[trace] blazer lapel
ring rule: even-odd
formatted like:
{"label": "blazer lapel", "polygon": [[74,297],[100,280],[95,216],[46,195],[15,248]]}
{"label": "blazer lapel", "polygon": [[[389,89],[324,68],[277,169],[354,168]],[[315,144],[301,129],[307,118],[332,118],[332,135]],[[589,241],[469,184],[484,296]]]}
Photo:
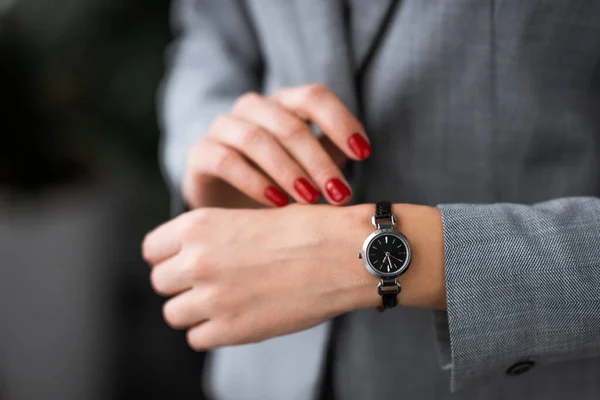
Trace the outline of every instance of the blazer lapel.
{"label": "blazer lapel", "polygon": [[[325,84],[333,90],[355,114],[359,113],[355,83],[355,73],[377,42],[381,27],[392,7],[395,0],[378,0],[374,1],[356,0],[347,0],[351,8],[351,14],[352,18],[350,32],[346,32],[344,17],[344,5],[342,0],[292,0],[295,12],[298,17],[296,25],[303,44],[303,54],[310,70],[310,78],[313,82]],[[350,42],[354,48],[349,48]]]}
{"label": "blazer lapel", "polygon": [[295,11],[298,17],[297,25],[303,44],[304,59],[309,65],[311,78],[317,83],[321,83],[333,90],[336,94],[349,108],[352,112],[357,113],[356,93],[353,72],[353,63],[349,49],[344,25],[343,6],[342,0],[293,0]]}
{"label": "blazer lapel", "polygon": [[359,68],[374,46],[377,46],[377,37],[385,20],[387,15],[392,11],[394,0],[378,0],[374,1],[354,0],[347,0],[351,6],[351,40],[354,63],[355,67]]}

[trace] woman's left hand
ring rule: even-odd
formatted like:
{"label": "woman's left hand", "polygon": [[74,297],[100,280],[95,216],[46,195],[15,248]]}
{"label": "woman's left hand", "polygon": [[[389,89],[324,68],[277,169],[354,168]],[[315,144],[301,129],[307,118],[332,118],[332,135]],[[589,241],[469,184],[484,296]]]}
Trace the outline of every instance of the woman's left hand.
{"label": "woman's left hand", "polygon": [[[326,205],[292,205],[279,209],[241,210],[203,208],[186,213],[166,223],[147,235],[143,244],[143,256],[152,267],[151,281],[156,293],[172,297],[165,305],[163,310],[165,319],[170,326],[188,330],[188,343],[193,349],[203,350],[221,346],[256,342],[272,337],[307,329],[340,314],[356,309],[377,306],[381,301],[376,291],[377,280],[367,272],[357,256],[363,241],[373,229],[369,222],[374,206],[337,207]],[[405,276],[409,278],[420,253],[417,243],[413,243],[413,265]],[[416,279],[426,272],[412,273]]]}

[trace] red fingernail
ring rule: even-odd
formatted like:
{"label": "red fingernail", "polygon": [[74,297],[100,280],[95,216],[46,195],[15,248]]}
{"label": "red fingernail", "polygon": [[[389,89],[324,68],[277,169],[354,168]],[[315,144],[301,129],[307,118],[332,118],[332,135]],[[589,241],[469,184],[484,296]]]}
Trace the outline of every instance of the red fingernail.
{"label": "red fingernail", "polygon": [[300,178],[295,181],[294,185],[295,189],[300,195],[303,199],[310,203],[314,203],[319,199],[320,195],[316,188],[305,178]]}
{"label": "red fingernail", "polygon": [[326,189],[330,197],[336,202],[342,202],[345,198],[350,196],[351,192],[350,188],[339,179],[335,178],[330,180],[326,184]]}
{"label": "red fingernail", "polygon": [[356,155],[359,159],[364,160],[370,156],[372,152],[371,147],[364,137],[358,133],[354,133],[348,140],[348,144],[351,149]]}
{"label": "red fingernail", "polygon": [[269,186],[265,191],[265,197],[275,205],[279,207],[280,207],[284,206],[288,204],[288,197],[278,189],[272,186]]}

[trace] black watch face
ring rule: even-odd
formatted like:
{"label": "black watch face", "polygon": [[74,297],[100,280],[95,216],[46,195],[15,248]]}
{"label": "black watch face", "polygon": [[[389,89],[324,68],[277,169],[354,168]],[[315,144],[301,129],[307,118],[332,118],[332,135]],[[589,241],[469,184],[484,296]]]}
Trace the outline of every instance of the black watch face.
{"label": "black watch face", "polygon": [[368,249],[368,260],[373,268],[385,274],[391,274],[400,272],[406,262],[408,250],[404,241],[394,235],[388,234],[384,234],[373,239]]}

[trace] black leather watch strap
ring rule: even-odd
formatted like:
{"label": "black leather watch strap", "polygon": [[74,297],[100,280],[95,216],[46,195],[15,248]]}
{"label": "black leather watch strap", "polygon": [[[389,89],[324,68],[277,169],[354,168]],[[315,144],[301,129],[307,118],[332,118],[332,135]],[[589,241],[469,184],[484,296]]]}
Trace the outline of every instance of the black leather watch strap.
{"label": "black leather watch strap", "polygon": [[375,218],[377,219],[381,218],[382,219],[387,219],[391,218],[392,214],[392,211],[391,202],[387,201],[380,201],[376,203],[376,209]]}
{"label": "black leather watch strap", "polygon": [[396,293],[385,293],[380,297],[382,297],[382,301],[383,309],[387,309],[392,308],[397,306],[398,302]]}
{"label": "black leather watch strap", "polygon": [[378,293],[382,299],[382,305],[378,309],[379,311],[383,311],[387,309],[396,307],[398,304],[397,295],[401,292],[401,287],[396,279],[389,280],[383,279],[378,286]]}

